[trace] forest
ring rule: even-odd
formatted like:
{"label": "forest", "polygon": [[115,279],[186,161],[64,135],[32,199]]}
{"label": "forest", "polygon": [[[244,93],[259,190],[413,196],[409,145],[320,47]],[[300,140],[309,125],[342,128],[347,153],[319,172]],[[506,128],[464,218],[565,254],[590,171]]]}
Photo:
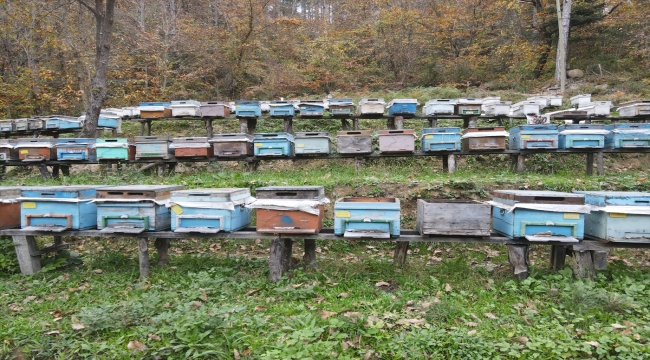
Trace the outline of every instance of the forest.
{"label": "forest", "polygon": [[[387,90],[446,85],[464,89],[475,87],[490,90],[510,89],[521,92],[529,92],[553,85],[558,29],[555,1],[547,0],[214,0],[116,0],[105,106],[135,106],[139,101],[185,99],[208,100],[269,99],[363,93],[369,91]],[[0,106],[2,117],[13,118],[52,113],[78,115],[89,107],[91,82],[95,65],[95,19],[80,0],[0,0]],[[650,82],[650,2],[646,0],[573,0],[568,45],[567,69],[577,68],[629,93],[644,94]]]}

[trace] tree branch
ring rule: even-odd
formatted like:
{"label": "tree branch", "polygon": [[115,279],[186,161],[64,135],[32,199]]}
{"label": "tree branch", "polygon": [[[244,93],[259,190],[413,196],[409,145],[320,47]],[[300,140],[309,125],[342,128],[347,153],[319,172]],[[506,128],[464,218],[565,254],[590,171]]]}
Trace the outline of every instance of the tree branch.
{"label": "tree branch", "polygon": [[85,7],[91,12],[92,12],[95,17],[99,19],[100,15],[97,11],[97,10],[88,5],[84,0],[76,0],[79,4]]}

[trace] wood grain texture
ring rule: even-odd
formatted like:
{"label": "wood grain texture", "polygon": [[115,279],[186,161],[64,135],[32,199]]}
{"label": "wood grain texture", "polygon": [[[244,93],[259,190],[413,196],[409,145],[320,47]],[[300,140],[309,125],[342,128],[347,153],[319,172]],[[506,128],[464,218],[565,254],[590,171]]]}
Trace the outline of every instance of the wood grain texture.
{"label": "wood grain texture", "polygon": [[573,271],[575,276],[579,278],[586,278],[593,279],[595,276],[595,271],[594,264],[591,251],[579,251],[573,250]]}
{"label": "wood grain texture", "polygon": [[15,250],[22,275],[32,275],[41,270],[41,260],[40,256],[32,256],[39,251],[38,250],[34,236],[13,236],[13,241],[15,245]]}
{"label": "wood grain texture", "polygon": [[509,261],[512,266],[514,270],[514,274],[518,279],[523,280],[527,278],[529,274],[528,249],[528,245],[508,245],[508,255]]}
{"label": "wood grain texture", "polygon": [[149,258],[148,243],[148,239],[145,237],[138,237],[137,239],[139,262],[140,278],[145,278],[150,276]]}

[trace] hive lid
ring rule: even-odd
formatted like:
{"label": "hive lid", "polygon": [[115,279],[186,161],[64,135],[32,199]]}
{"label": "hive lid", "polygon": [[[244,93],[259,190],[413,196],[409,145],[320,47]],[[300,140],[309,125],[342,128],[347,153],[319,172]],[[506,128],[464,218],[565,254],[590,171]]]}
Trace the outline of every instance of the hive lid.
{"label": "hive lid", "polygon": [[464,129],[462,132],[463,135],[468,133],[479,132],[503,132],[505,128],[501,126],[498,126],[494,127],[472,127]]}
{"label": "hive lid", "polygon": [[97,194],[97,199],[111,199],[117,201],[122,200],[132,200],[136,199],[149,200],[160,200],[169,198],[171,191],[178,190],[182,190],[184,186],[172,185],[127,185],[123,186],[114,186],[98,189]]}
{"label": "hive lid", "polygon": [[457,103],[457,99],[432,99],[428,101],[427,101],[425,105],[442,104],[455,104]]}
{"label": "hive lid", "polygon": [[580,194],[550,191],[522,190],[496,190],[494,193],[494,201],[502,202],[508,204],[518,203],[541,204],[578,205],[584,205],[584,195]]}
{"label": "hive lid", "polygon": [[[650,206],[650,192],[635,192],[613,191],[575,191],[575,193],[585,195],[585,201],[587,204],[601,206],[613,205],[628,206]],[[648,215],[650,215],[649,211]]]}
{"label": "hive lid", "polygon": [[21,188],[21,196],[27,198],[40,198],[44,199],[49,198],[55,199],[62,198],[89,199],[95,198],[96,190],[107,187],[107,185],[74,185],[72,186],[30,186]]}
{"label": "hive lid", "polygon": [[324,137],[328,137],[330,136],[329,132],[296,132],[295,134],[295,138],[313,138]]}
{"label": "hive lid", "polygon": [[174,144],[181,143],[207,143],[209,138],[205,137],[182,137],[180,138],[173,138],[172,141]]}
{"label": "hive lid", "polygon": [[480,98],[458,98],[457,100],[457,104],[462,105],[482,105],[482,99]]}
{"label": "hive lid", "polygon": [[0,187],[0,200],[3,199],[12,199],[20,196],[21,194],[21,187]]}
{"label": "hive lid", "polygon": [[378,135],[414,135],[415,131],[412,129],[405,129],[401,130],[378,130]]}
{"label": "hive lid", "polygon": [[230,202],[245,199],[251,196],[250,189],[246,188],[205,188],[201,189],[179,190],[171,192],[171,197],[172,201],[177,200],[202,202],[200,201],[220,202]]}
{"label": "hive lid", "polygon": [[268,187],[261,187],[256,189],[256,197],[259,199],[295,199],[316,200],[320,200],[325,197],[324,188],[323,186],[270,186]]}
{"label": "hive lid", "polygon": [[227,104],[225,102],[221,101],[209,101],[207,102],[201,102],[201,106],[227,106]]}
{"label": "hive lid", "polygon": [[559,131],[568,130],[604,130],[605,128],[605,124],[563,124],[565,125],[560,125],[558,128]]}
{"label": "hive lid", "polygon": [[211,142],[222,142],[243,141],[251,141],[255,138],[251,135],[243,133],[233,133],[231,134],[221,134],[215,135],[208,141]]}
{"label": "hive lid", "polygon": [[352,130],[350,131],[337,131],[337,136],[371,136],[373,131],[369,130]]}
{"label": "hive lid", "polygon": [[446,128],[428,128],[422,129],[422,134],[443,133],[458,133],[460,132],[460,128],[456,127],[448,127]]}
{"label": "hive lid", "polygon": [[401,103],[402,104],[414,104],[419,105],[419,103],[417,99],[392,99],[388,104],[389,107],[395,104]]}
{"label": "hive lid", "polygon": [[385,102],[383,98],[364,98],[359,101],[359,105],[366,104],[378,104],[385,105]]}
{"label": "hive lid", "polygon": [[134,138],[136,142],[141,142],[160,141],[171,141],[172,137],[170,136],[164,135],[166,136],[137,136]]}

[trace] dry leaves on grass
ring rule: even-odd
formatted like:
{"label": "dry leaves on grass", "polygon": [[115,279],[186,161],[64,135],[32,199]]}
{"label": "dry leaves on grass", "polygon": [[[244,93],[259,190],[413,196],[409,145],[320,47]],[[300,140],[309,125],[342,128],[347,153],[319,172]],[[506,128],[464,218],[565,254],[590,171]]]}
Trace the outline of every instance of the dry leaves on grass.
{"label": "dry leaves on grass", "polygon": [[348,298],[349,296],[350,295],[346,292],[343,292],[339,294],[338,293],[337,298]]}
{"label": "dry leaves on grass", "polygon": [[202,305],[203,307],[203,303],[200,301],[194,301],[191,306],[191,310],[195,310],[201,307]]}
{"label": "dry leaves on grass", "polygon": [[594,341],[586,341],[588,342],[584,342],[587,344],[595,347],[599,347],[600,344],[598,342]]}
{"label": "dry leaves on grass", "polygon": [[396,321],[396,324],[401,325],[407,326],[418,325],[422,323],[424,321],[421,319],[400,319]]}
{"label": "dry leaves on grass", "polygon": [[146,347],[142,342],[135,340],[131,341],[127,344],[127,349],[130,350],[139,351],[143,351],[147,348]]}
{"label": "dry leaves on grass", "polygon": [[487,312],[489,313],[484,313],[484,316],[490,319],[496,320],[497,318],[494,314]]}
{"label": "dry leaves on grass", "polygon": [[161,339],[158,335],[152,334],[151,333],[147,335],[150,340],[156,341],[160,342],[161,340]]}
{"label": "dry leaves on grass", "polygon": [[380,281],[375,284],[376,287],[390,286],[390,284],[386,282],[382,281]]}
{"label": "dry leaves on grass", "polygon": [[326,319],[332,316],[334,316],[338,314],[337,312],[332,312],[324,310],[321,310],[321,317],[322,319]]}
{"label": "dry leaves on grass", "polygon": [[72,329],[75,330],[81,330],[85,328],[85,325],[84,325],[80,323],[74,323],[72,324],[71,325]]}
{"label": "dry leaves on grass", "polygon": [[450,292],[452,289],[451,285],[448,283],[446,283],[445,287],[445,291],[448,292]]}
{"label": "dry leaves on grass", "polygon": [[529,340],[529,338],[522,336],[518,337],[517,337],[510,339],[513,341],[517,342],[521,344],[524,344],[528,342]]}
{"label": "dry leaves on grass", "polygon": [[610,326],[616,329],[622,329],[626,327],[623,325],[619,325],[621,324],[613,323],[615,324],[611,324]]}

